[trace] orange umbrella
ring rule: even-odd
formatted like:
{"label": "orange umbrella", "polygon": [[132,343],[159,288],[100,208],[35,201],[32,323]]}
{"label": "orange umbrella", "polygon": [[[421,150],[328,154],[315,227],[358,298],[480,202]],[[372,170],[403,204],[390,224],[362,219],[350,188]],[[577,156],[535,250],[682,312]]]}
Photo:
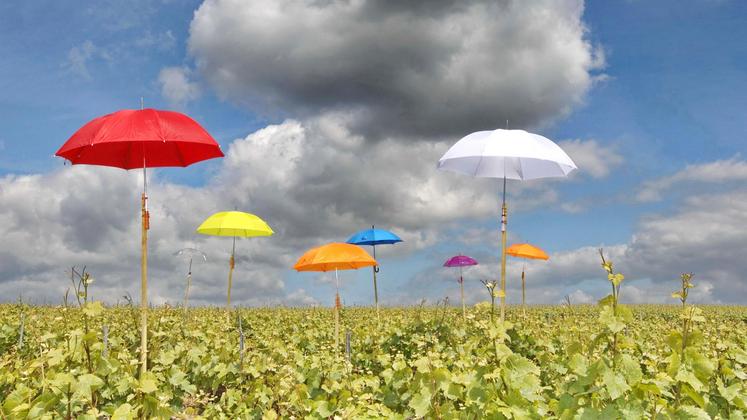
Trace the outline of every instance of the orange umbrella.
{"label": "orange umbrella", "polygon": [[[529,259],[549,260],[549,256],[541,249],[527,243],[522,244],[512,244],[506,251],[507,255]],[[521,277],[522,281],[522,307],[525,312],[525,265],[522,269],[522,273]]]}
{"label": "orange umbrella", "polygon": [[530,259],[537,259],[548,260],[549,256],[541,249],[527,243],[522,244],[514,244],[509,247],[506,252],[507,254],[512,256]]}
{"label": "orange umbrella", "polygon": [[332,243],[318,247],[313,248],[306,252],[297,262],[293,267],[298,271],[319,271],[323,272],[337,270],[357,269],[362,267],[375,266],[377,263],[364,249],[356,245],[345,243]]}
{"label": "orange umbrella", "polygon": [[302,255],[294,266],[297,271],[315,271],[320,272],[335,271],[336,285],[336,291],[334,312],[335,316],[335,352],[339,347],[339,308],[341,307],[339,295],[339,279],[338,270],[348,270],[377,265],[376,260],[369,255],[364,249],[356,245],[345,243],[332,243],[311,249]]}

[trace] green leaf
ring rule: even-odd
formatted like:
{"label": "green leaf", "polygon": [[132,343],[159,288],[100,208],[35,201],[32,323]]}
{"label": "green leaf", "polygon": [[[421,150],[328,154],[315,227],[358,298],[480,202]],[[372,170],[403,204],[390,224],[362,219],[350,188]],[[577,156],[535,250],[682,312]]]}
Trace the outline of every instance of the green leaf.
{"label": "green leaf", "polygon": [[327,418],[333,415],[334,411],[330,405],[329,401],[324,400],[322,401],[318,401],[314,403],[314,411],[318,414],[323,418]]}
{"label": "green leaf", "polygon": [[604,306],[600,312],[599,319],[600,323],[613,333],[621,332],[625,327],[625,323],[621,319],[614,315],[612,306]]}
{"label": "green leaf", "polygon": [[586,357],[578,353],[574,353],[570,358],[568,365],[572,372],[580,376],[584,376],[587,374],[588,364]]}
{"label": "green leaf", "polygon": [[704,386],[702,382],[694,375],[692,371],[682,368],[677,372],[675,379],[679,381],[687,384],[691,386],[694,391],[698,392],[703,391]]}
{"label": "green leaf", "polygon": [[143,393],[148,394],[155,392],[158,388],[157,382],[154,375],[148,371],[144,376],[144,377],[140,379],[139,384],[139,391]]}
{"label": "green leaf", "polygon": [[77,377],[77,382],[75,387],[77,391],[85,395],[90,395],[91,391],[98,389],[105,384],[103,380],[95,375],[91,374],[84,374]]}
{"label": "green leaf", "polygon": [[618,357],[617,366],[618,371],[622,374],[626,381],[628,385],[633,386],[640,382],[643,377],[643,374],[639,363],[635,360],[628,354],[624,354]]}
{"label": "green leaf", "polygon": [[430,410],[432,394],[428,388],[422,388],[417,394],[416,393],[407,405],[414,410],[416,417],[424,417]]}
{"label": "green leaf", "polygon": [[612,274],[611,272],[608,276],[609,281],[616,287],[624,280],[624,275],[620,273]]}
{"label": "green leaf", "polygon": [[626,393],[630,388],[622,375],[611,370],[607,370],[603,375],[603,382],[612,400],[615,400]]}
{"label": "green leaf", "polygon": [[710,420],[711,418],[707,413],[700,408],[692,406],[683,406],[676,410],[673,417],[678,420]]}
{"label": "green leaf", "polygon": [[132,406],[128,403],[124,403],[117,408],[113,413],[110,420],[131,420],[135,418],[136,414],[134,411]]}
{"label": "green leaf", "polygon": [[98,300],[94,302],[90,302],[86,303],[83,309],[83,313],[88,317],[94,318],[101,314],[104,310],[103,305]]}
{"label": "green leaf", "polygon": [[598,305],[601,306],[612,306],[614,302],[614,295],[610,294],[598,301]]}

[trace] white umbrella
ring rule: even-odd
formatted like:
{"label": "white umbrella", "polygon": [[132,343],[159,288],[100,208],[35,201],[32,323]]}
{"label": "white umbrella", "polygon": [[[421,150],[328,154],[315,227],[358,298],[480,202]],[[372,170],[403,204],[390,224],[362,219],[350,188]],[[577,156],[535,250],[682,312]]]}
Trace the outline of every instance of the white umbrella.
{"label": "white umbrella", "polygon": [[477,177],[503,178],[503,197],[501,222],[502,240],[501,273],[501,320],[505,319],[505,279],[507,211],[505,198],[506,188],[506,179],[524,180],[565,176],[577,167],[568,155],[556,144],[545,137],[522,130],[510,130],[498,129],[491,131],[479,131],[465,136],[450,148],[441,158],[438,163],[438,169],[462,173]]}
{"label": "white umbrella", "polygon": [[201,259],[206,262],[207,258],[205,253],[197,249],[193,248],[184,248],[175,252],[174,256],[189,257],[189,266],[187,278],[187,283],[185,291],[183,308],[185,316],[187,312],[188,302],[188,296],[191,282],[192,272],[192,267],[193,259]]}

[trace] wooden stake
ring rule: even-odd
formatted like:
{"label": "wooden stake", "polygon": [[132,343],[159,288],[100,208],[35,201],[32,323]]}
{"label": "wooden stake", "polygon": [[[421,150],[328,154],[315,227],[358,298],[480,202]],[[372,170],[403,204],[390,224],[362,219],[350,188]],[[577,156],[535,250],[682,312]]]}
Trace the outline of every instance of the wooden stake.
{"label": "wooden stake", "polygon": [[[144,188],[141,198],[142,228],[142,239],[141,244],[142,248],[141,259],[141,343],[140,366],[140,373],[142,378],[147,370],[147,312],[148,308],[147,291],[147,231],[149,227],[149,215],[146,204],[147,196]],[[145,187],[145,165],[143,169],[144,175],[144,185]]]}
{"label": "wooden stake", "polygon": [[235,256],[235,246],[236,238],[234,235],[233,240],[232,251],[229,263],[228,289],[227,292],[227,303],[226,308],[228,312],[230,309],[231,299],[232,278],[232,274],[234,269],[235,263],[234,254]]}
{"label": "wooden stake", "polygon": [[501,272],[501,289],[503,293],[500,298],[501,300],[501,307],[500,316],[502,323],[505,319],[505,308],[506,276],[506,248],[507,234],[506,230],[507,220],[507,208],[504,200],[502,207],[502,224],[501,222],[502,235]]}

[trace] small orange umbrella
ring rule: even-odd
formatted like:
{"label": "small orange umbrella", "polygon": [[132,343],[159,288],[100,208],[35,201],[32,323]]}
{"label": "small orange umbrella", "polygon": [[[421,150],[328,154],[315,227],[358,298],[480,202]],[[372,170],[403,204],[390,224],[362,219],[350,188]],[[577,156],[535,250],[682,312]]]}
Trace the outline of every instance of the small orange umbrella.
{"label": "small orange umbrella", "polygon": [[[549,256],[541,249],[527,243],[522,244],[512,244],[506,251],[507,255],[528,259],[533,259],[548,260]],[[522,307],[525,312],[525,265],[522,269],[522,273],[521,277],[522,281]]]}
{"label": "small orange umbrella", "polygon": [[308,271],[325,272],[334,270],[336,279],[335,314],[335,352],[339,347],[339,309],[341,306],[339,295],[339,279],[338,270],[348,270],[377,265],[376,260],[369,255],[364,249],[356,245],[345,243],[332,243],[311,249],[302,255],[294,266],[297,271]]}
{"label": "small orange umbrella", "polygon": [[320,271],[322,272],[363,268],[361,267],[375,266],[377,263],[364,249],[356,245],[345,243],[331,243],[319,247],[313,248],[306,252],[297,262],[293,267],[298,271]]}

